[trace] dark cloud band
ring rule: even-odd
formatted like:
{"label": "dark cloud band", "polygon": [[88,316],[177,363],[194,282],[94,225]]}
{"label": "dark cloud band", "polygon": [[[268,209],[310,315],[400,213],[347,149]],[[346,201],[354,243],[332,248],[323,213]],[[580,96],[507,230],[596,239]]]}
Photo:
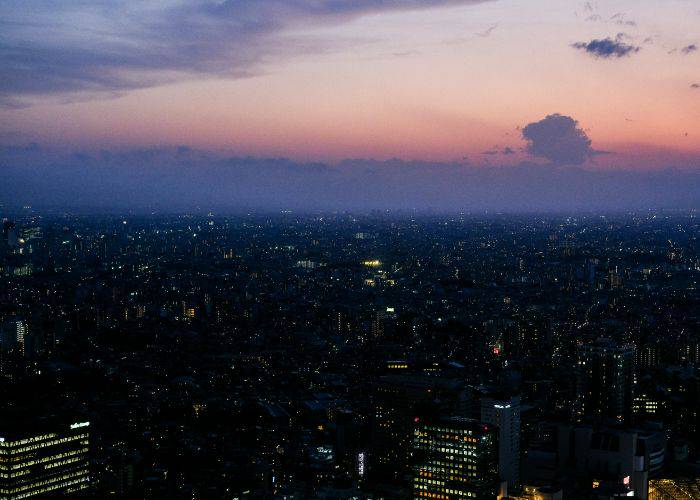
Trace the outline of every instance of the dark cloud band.
{"label": "dark cloud band", "polygon": [[88,93],[117,92],[146,87],[203,74],[230,77],[246,77],[257,72],[272,58],[328,49],[306,40],[283,38],[285,30],[322,23],[341,23],[365,14],[388,11],[475,4],[489,0],[189,0],[140,2],[113,0],[109,2],[9,0],[3,4],[3,18],[0,25],[0,105],[19,107],[28,96],[75,92]]}
{"label": "dark cloud band", "polygon": [[[147,213],[153,210],[176,211],[198,209],[224,211],[255,209],[334,210],[405,209],[458,211],[473,210],[524,211],[609,210],[663,208],[697,208],[700,189],[700,173],[697,169],[644,171],[614,169],[601,171],[569,166],[522,163],[512,167],[498,166],[490,168],[459,163],[357,160],[348,160],[335,165],[278,159],[232,157],[186,147],[56,153],[35,144],[0,148],[0,167],[4,174],[0,186],[0,199],[21,206],[124,210]],[[547,117],[545,123],[526,130],[537,137],[534,147],[542,154],[571,161],[592,154],[585,140],[577,137],[566,117]],[[578,147],[579,158],[563,155],[564,143]]]}

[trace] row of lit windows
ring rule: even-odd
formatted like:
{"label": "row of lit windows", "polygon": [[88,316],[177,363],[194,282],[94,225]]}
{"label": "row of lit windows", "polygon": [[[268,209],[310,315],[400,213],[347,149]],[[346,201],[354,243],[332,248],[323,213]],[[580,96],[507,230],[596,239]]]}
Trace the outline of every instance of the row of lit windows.
{"label": "row of lit windows", "polygon": [[[67,480],[85,481],[89,480],[87,468],[82,470],[74,471],[59,476],[55,476],[48,479],[33,482],[9,489],[4,489],[0,488],[0,493],[12,495],[43,486],[55,485],[55,483]],[[41,491],[49,491],[47,488]],[[34,491],[32,494],[36,494]]]}
{"label": "row of lit windows", "polygon": [[14,441],[10,441],[0,440],[0,447],[13,447],[28,443],[47,439],[51,439],[59,435],[55,433],[50,433],[52,434],[41,435]]}
{"label": "row of lit windows", "polygon": [[436,466],[423,466],[419,473],[420,476],[431,477],[435,475],[443,475],[448,473],[453,474],[463,474],[476,469],[476,465],[465,465],[457,463],[448,463],[433,461],[430,462]]}
{"label": "row of lit windows", "polygon": [[421,470],[427,471],[438,472],[443,471],[447,469],[453,469],[456,471],[465,467],[465,465],[461,463],[446,462],[439,460],[431,460],[429,464],[425,464],[421,466]]}
{"label": "row of lit windows", "polygon": [[424,450],[440,451],[446,453],[452,453],[458,455],[463,455],[476,456],[476,452],[473,447],[459,446],[453,446],[449,443],[445,443],[441,441],[426,441],[422,439],[418,439],[415,444],[419,449]]}
{"label": "row of lit windows", "polygon": [[7,479],[9,479],[19,477],[23,475],[29,474],[30,473],[29,469],[24,471],[20,471],[16,473],[10,474],[9,474],[5,472],[0,472],[0,478]]}
{"label": "row of lit windows", "polygon": [[460,441],[455,442],[451,440],[445,440],[438,437],[425,437],[421,436],[415,438],[414,441],[420,443],[432,443],[447,446],[475,449],[478,447],[472,443],[474,442],[465,440],[464,442]]}
{"label": "row of lit windows", "polygon": [[465,491],[446,488],[440,488],[439,491],[440,493],[431,493],[428,491],[428,487],[421,485],[415,485],[414,491],[418,496],[438,495],[438,497],[431,497],[436,498],[442,497],[441,493],[447,493],[447,494],[460,497],[476,497],[476,493]]}
{"label": "row of lit windows", "polygon": [[83,457],[73,457],[75,458],[70,458],[56,462],[51,463],[46,465],[45,467],[46,469],[50,469],[56,467],[70,464],[78,462],[85,460],[85,458]]}
{"label": "row of lit windows", "polygon": [[418,496],[427,498],[442,499],[447,499],[449,498],[445,495],[438,494],[425,491],[420,491],[416,492]]}
{"label": "row of lit windows", "polygon": [[435,467],[426,467],[427,470],[431,470],[436,471],[444,470],[446,468],[453,468],[462,469],[468,466],[468,464],[453,461],[447,461],[441,460],[441,457],[437,459],[431,459],[430,464]]}
{"label": "row of lit windows", "polygon": [[[461,482],[466,483],[470,482],[470,477],[465,475],[461,475],[455,476],[456,475],[445,476],[445,477],[441,479],[430,479],[423,477],[414,477],[414,482],[420,484],[427,484],[443,486],[445,485],[446,481]],[[471,477],[475,476],[473,473]]]}
{"label": "row of lit windows", "polygon": [[77,486],[70,489],[72,491],[76,491],[82,489],[88,488],[89,477],[84,477],[48,486],[39,490],[24,493],[14,496],[15,499],[20,499],[45,493],[59,489],[71,487],[77,485]]}
{"label": "row of lit windows", "polygon": [[[9,469],[13,471],[31,466],[37,464],[45,463],[54,461],[73,456],[77,454],[84,454],[89,451],[87,447],[87,442],[83,443],[86,447],[58,454],[45,457],[35,460],[28,460],[13,464]],[[14,461],[15,462],[19,461],[16,458]],[[1,465],[0,469],[2,469]]]}
{"label": "row of lit windows", "polygon": [[446,432],[444,433],[459,434],[463,435],[465,434],[469,435],[473,435],[473,431],[469,430],[448,428],[431,426],[425,426],[424,428],[429,431]]}
{"label": "row of lit windows", "polygon": [[[13,480],[12,485],[13,483],[17,489],[22,484],[34,484],[39,479],[34,475],[32,475],[32,469],[26,469],[12,474],[0,475],[0,477],[7,479]],[[68,465],[74,463],[85,462],[85,457],[76,457],[78,458],[68,459],[59,463],[51,464],[47,464],[45,467],[45,474],[39,477],[44,477],[50,474],[51,471],[46,469],[51,469],[58,466]],[[82,468],[86,469],[87,465],[82,463]],[[75,468],[72,472],[76,472]]]}
{"label": "row of lit windows", "polygon": [[445,455],[443,458],[449,461],[447,462],[438,462],[434,460],[431,460],[432,463],[439,464],[450,467],[455,467],[464,468],[470,463],[474,463],[470,461],[473,460],[462,456],[449,455]]}
{"label": "row of lit windows", "polygon": [[[424,498],[445,499],[449,499],[450,497],[446,495],[438,493],[434,493],[427,491],[416,491],[415,494],[420,497]],[[476,497],[476,494],[468,492],[455,492],[451,494],[466,498],[471,498]]]}
{"label": "row of lit windows", "polygon": [[[480,439],[462,435],[450,434],[444,434],[440,435],[434,435],[429,439],[436,440],[440,439],[446,441],[452,440],[453,441],[462,441],[470,443],[478,443]],[[424,432],[419,430],[414,431],[414,436],[418,438],[427,437],[433,433]]]}
{"label": "row of lit windows", "polygon": [[458,448],[449,447],[445,447],[437,445],[430,443],[416,443],[416,449],[426,451],[438,452],[451,455],[462,455],[465,457],[463,458],[475,456],[478,454],[470,450],[466,450]]}
{"label": "row of lit windows", "polygon": [[443,486],[445,485],[445,481],[441,481],[429,479],[421,478],[414,478],[421,484],[428,485],[432,485]]}
{"label": "row of lit windows", "polygon": [[21,448],[13,448],[6,450],[0,450],[0,453],[5,456],[10,455],[17,455],[26,452],[57,445],[73,441],[87,439],[89,434],[79,434],[81,435],[70,436],[49,441],[45,441],[35,444]]}

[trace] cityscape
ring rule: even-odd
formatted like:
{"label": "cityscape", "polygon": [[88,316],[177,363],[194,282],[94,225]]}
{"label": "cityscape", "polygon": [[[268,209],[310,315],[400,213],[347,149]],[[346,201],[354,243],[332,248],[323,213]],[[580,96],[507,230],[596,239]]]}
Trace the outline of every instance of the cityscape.
{"label": "cityscape", "polygon": [[157,215],[92,216],[37,212],[28,207],[3,222],[2,326],[3,434],[0,444],[3,497],[20,498],[54,490],[96,497],[183,498],[620,498],[695,498],[700,492],[700,343],[699,330],[700,223],[695,212],[653,212],[633,214],[560,216],[363,214]]}
{"label": "cityscape", "polygon": [[700,500],[700,0],[0,0],[0,500],[65,498],[167,500]]}

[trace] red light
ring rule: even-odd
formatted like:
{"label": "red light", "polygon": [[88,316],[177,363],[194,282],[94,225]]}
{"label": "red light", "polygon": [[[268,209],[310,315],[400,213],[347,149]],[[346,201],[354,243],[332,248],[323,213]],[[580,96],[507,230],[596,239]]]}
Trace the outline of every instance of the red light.
{"label": "red light", "polygon": [[499,355],[500,353],[500,349],[498,347],[494,347],[493,350],[493,354],[495,355]]}
{"label": "red light", "polygon": [[414,420],[415,423],[417,423],[421,420],[420,419],[419,417],[415,417]]}

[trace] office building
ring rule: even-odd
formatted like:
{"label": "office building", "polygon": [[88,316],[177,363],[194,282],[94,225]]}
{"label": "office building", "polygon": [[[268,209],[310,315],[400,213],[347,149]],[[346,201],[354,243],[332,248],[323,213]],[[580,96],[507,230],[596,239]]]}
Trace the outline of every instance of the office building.
{"label": "office building", "polygon": [[401,361],[388,361],[386,370],[399,373],[382,376],[376,385],[371,460],[373,473],[379,473],[387,477],[395,477],[410,469],[410,454],[414,419],[436,414],[463,414],[465,395],[463,386],[458,379],[442,376],[434,372],[406,373],[411,371],[407,362]]}
{"label": "office building", "polygon": [[417,499],[429,498],[444,499],[468,498],[473,499],[493,499],[498,491],[498,432],[496,428],[471,419],[459,417],[451,417],[428,422],[419,421],[415,423],[413,446],[413,497]]}
{"label": "office building", "polygon": [[87,489],[90,485],[89,462],[89,422],[78,422],[73,424],[40,426],[28,428],[24,425],[10,429],[0,429],[0,497],[6,499],[19,499],[42,495],[66,494]]}

